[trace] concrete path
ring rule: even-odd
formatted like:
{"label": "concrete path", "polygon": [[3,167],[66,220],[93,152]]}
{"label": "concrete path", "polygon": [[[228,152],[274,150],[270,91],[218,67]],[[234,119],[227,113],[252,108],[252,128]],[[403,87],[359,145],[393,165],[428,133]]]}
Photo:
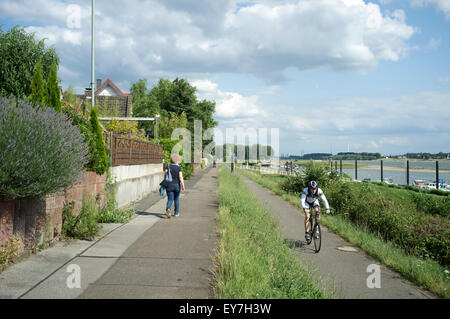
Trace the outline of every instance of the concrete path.
{"label": "concrete path", "polygon": [[[102,237],[95,242],[81,241],[74,241],[67,245],[61,242],[17,264],[13,264],[0,275],[0,299],[33,298],[53,299],[58,298],[207,298],[212,296],[210,281],[212,277],[212,258],[217,242],[215,219],[218,209],[216,190],[217,186],[217,169],[209,168],[198,173],[190,180],[186,182],[186,192],[180,198],[180,217],[168,219],[164,214],[166,199],[156,194],[152,194],[136,204],[137,214],[128,224],[104,224],[102,228]],[[79,289],[77,285],[76,274],[79,274]]]}
{"label": "concrete path", "polygon": [[[334,281],[339,297],[357,299],[368,298],[375,299],[379,298],[388,299],[395,299],[428,298],[433,297],[431,293],[423,291],[415,286],[404,281],[400,275],[380,265],[381,275],[380,288],[368,288],[367,279],[374,271],[367,272],[369,265],[378,265],[376,261],[360,250],[342,239],[338,236],[329,232],[322,225],[322,246],[319,253],[315,254],[313,243],[306,245],[304,234],[304,215],[296,208],[271,191],[245,177],[240,175],[244,182],[266,208],[276,217],[279,222],[281,230],[286,239],[286,243],[292,247],[299,261],[328,281]],[[348,252],[339,249],[343,248],[350,248]]]}

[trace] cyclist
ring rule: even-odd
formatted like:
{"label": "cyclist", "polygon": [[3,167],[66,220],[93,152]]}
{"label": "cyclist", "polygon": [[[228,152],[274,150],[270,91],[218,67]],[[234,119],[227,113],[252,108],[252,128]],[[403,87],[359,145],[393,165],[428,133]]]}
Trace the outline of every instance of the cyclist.
{"label": "cyclist", "polygon": [[318,183],[315,181],[309,181],[306,188],[304,188],[301,197],[301,204],[306,216],[305,221],[305,237],[307,241],[311,240],[309,231],[310,225],[309,221],[311,217],[311,206],[315,211],[317,215],[319,213],[318,218],[320,222],[320,207],[318,199],[320,196],[325,206],[326,210],[326,214],[329,214],[330,212],[329,204],[323,191],[318,187]]}

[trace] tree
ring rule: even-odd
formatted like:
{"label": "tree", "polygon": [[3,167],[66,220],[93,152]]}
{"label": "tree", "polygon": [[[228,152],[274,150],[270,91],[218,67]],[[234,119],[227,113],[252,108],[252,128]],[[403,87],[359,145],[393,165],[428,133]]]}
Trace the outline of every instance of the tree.
{"label": "tree", "polygon": [[96,161],[93,163],[89,163],[89,165],[97,174],[101,175],[105,173],[108,167],[108,159],[103,139],[103,134],[98,121],[97,113],[97,109],[95,107],[91,110],[90,117],[91,126],[96,142],[96,148],[97,156],[91,158],[91,162]]}
{"label": "tree", "polygon": [[63,95],[63,100],[71,104],[71,105],[75,105],[76,99],[75,93],[75,89],[73,85],[71,83],[68,88],[64,94]]}
{"label": "tree", "polygon": [[47,82],[46,98],[45,101],[47,105],[54,108],[57,112],[61,112],[61,99],[59,85],[57,75],[57,67],[56,63],[53,63]]}
{"label": "tree", "polygon": [[[155,115],[160,113],[159,103],[155,95],[149,93],[147,89],[147,79],[141,79],[137,82],[132,84],[131,91],[133,98],[133,116],[138,117],[155,117]],[[153,123],[149,122],[143,122],[139,124],[139,128],[147,129],[148,130],[153,128]]]}
{"label": "tree", "polygon": [[44,39],[39,41],[35,39],[34,33],[28,33],[22,28],[16,26],[5,32],[0,28],[0,96],[10,97],[12,96],[24,98],[29,97],[32,92],[32,80],[36,64],[41,61],[43,69],[43,78],[47,79],[50,72],[50,69],[53,63],[59,64],[59,58],[54,48],[45,48]]}
{"label": "tree", "polygon": [[45,84],[43,78],[43,73],[41,61],[40,61],[36,64],[34,73],[31,84],[32,88],[32,90],[31,94],[29,98],[30,101],[35,107],[40,106],[38,107],[43,107],[45,103],[46,95],[45,88]]}

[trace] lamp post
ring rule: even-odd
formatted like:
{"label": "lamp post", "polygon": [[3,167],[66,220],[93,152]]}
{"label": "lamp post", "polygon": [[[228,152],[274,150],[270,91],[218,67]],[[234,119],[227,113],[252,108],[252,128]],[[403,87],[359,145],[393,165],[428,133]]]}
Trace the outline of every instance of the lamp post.
{"label": "lamp post", "polygon": [[91,27],[91,96],[91,100],[92,104],[91,105],[91,109],[95,107],[95,57],[94,44],[95,40],[94,35],[94,18],[95,0],[92,0],[92,8],[91,16],[92,14],[91,20],[92,18]]}
{"label": "lamp post", "polygon": [[159,127],[158,127],[159,125],[158,120],[160,116],[158,113],[155,117],[155,138],[158,144],[159,142]]}

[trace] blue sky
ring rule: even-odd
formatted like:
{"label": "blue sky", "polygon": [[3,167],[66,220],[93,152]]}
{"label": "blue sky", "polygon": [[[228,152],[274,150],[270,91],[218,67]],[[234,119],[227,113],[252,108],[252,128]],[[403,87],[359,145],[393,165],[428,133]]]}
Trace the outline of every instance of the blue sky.
{"label": "blue sky", "polygon": [[[223,134],[226,128],[279,128],[279,152],[294,154],[320,152],[365,151],[386,154],[400,154],[408,152],[450,152],[450,0],[263,0],[259,1],[203,0],[127,1],[125,10],[123,1],[100,1],[96,0],[96,78],[110,78],[124,91],[128,92],[131,84],[141,78],[147,78],[150,87],[161,78],[186,78],[197,87],[199,98],[215,99],[217,106],[216,119]],[[81,94],[90,81],[90,1],[34,0],[5,0],[0,3],[0,22],[5,30],[18,23],[41,38],[46,37],[46,44],[55,46],[61,59],[59,74],[64,89],[73,84]],[[79,25],[73,23],[74,11],[79,8]]]}

